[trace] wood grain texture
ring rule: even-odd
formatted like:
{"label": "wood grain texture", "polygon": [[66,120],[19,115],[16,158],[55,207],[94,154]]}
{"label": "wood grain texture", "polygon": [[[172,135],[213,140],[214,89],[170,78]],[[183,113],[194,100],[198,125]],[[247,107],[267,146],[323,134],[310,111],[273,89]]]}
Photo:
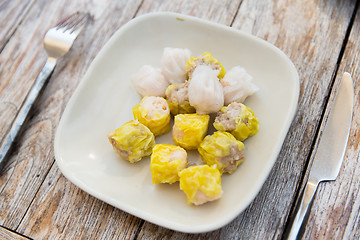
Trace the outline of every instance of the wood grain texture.
{"label": "wood grain texture", "polygon": [[[20,23],[26,15],[26,14],[33,4],[34,0],[29,0],[25,1],[21,0],[5,0],[0,2],[0,53],[13,35],[17,28]],[[0,74],[1,72],[0,81],[0,143],[6,134],[8,130],[13,119],[17,112],[17,105],[10,101],[2,100],[2,94],[4,86],[5,74],[1,74],[6,70],[1,70],[1,66],[0,69]],[[5,65],[2,63],[0,63],[0,66]]]}
{"label": "wood grain texture", "polygon": [[[131,238],[137,234],[138,228],[143,221],[110,206],[94,198],[83,192],[63,177],[55,164],[50,171],[20,225],[16,230],[28,236],[35,238],[50,238],[54,237],[84,239],[91,238],[95,239],[102,238],[106,239],[116,236],[120,238]],[[69,59],[73,59],[74,65],[69,66],[68,62],[65,66],[60,65],[48,86],[35,110],[39,109],[37,115],[31,122],[31,127],[28,131],[30,135],[36,129],[35,122],[45,118],[52,119],[57,124],[60,118],[59,114],[63,111],[67,101],[77,85],[78,82],[68,78],[72,71],[77,73],[78,62],[85,61],[89,56],[85,56],[80,60],[77,59],[78,54],[75,49],[69,55]],[[92,38],[85,41],[84,45],[89,47],[90,54],[93,58],[99,49],[97,45],[103,46],[103,39],[99,39],[99,35],[103,34],[109,37],[119,26],[116,20],[109,24],[110,18],[104,18],[94,22],[95,26],[91,29],[87,29],[88,36],[93,36]],[[84,218],[79,220],[69,217],[74,211],[73,204],[80,201],[83,203],[83,211],[80,215]],[[114,16],[118,10],[114,7],[110,11],[103,14]],[[52,202],[57,198],[56,194],[63,196],[63,200],[55,204]],[[53,187],[45,182],[52,177],[55,182]],[[68,193],[61,192],[65,184],[69,185]],[[44,227],[35,227],[42,223],[45,220]],[[74,226],[86,227],[82,230],[75,228]],[[132,13],[135,14],[136,9],[134,5]],[[72,69],[61,69],[64,67],[71,67]],[[47,143],[52,147],[52,142]],[[53,209],[47,212],[46,209]],[[58,225],[61,225],[60,232]],[[103,29],[105,25],[108,29]],[[79,193],[72,194],[74,191]],[[60,81],[56,79],[64,79]],[[68,91],[65,95],[64,91]],[[84,200],[84,196],[88,197]],[[79,43],[83,41],[80,39]]]}
{"label": "wood grain texture", "polygon": [[352,74],[354,86],[354,105],[353,120],[346,153],[343,164],[338,177],[335,181],[320,183],[317,193],[312,206],[303,237],[303,239],[360,239],[359,222],[360,194],[359,195],[360,183],[360,168],[359,166],[360,158],[359,152],[360,140],[360,70],[359,66],[360,58],[359,54],[360,50],[360,41],[357,34],[360,30],[360,13],[358,10],[351,32],[350,37],[346,45],[346,49],[339,68],[336,78],[336,86],[338,89],[343,72],[347,71]]}
{"label": "wood grain texture", "polygon": [[[18,113],[17,108],[13,103],[3,101],[5,102],[1,102],[0,107],[0,119],[11,119]],[[0,141],[1,143],[3,139],[10,128],[11,126],[11,121],[0,121]]]}
{"label": "wood grain texture", "polygon": [[[6,174],[0,177],[0,224],[15,231],[35,239],[262,239],[281,238],[293,202],[302,180],[315,138],[326,97],[330,94],[329,84],[336,69],[342,45],[356,2],[351,0],[338,1],[334,0],[285,0],[263,1],[259,0],[217,1],[213,0],[191,1],[161,1],[147,0],[127,1],[93,0],[71,1],[55,1],[37,0],[32,3],[21,21],[5,25],[10,29],[15,29],[0,56],[0,140],[4,134],[45,61],[45,54],[42,50],[42,39],[47,29],[64,17],[77,10],[90,10],[95,19],[85,30],[75,43],[74,49],[60,61],[46,89],[33,110],[31,118],[8,164]],[[301,83],[300,90],[299,109],[276,163],[260,193],[247,209],[228,225],[218,230],[202,234],[186,234],[172,231],[141,220],[96,199],[78,188],[65,178],[54,163],[53,142],[55,131],[68,100],[99,50],[118,28],[135,16],[155,11],[173,11],[195,16],[242,30],[271,42],[282,50],[291,58],[299,72]],[[305,239],[330,238],[359,239],[358,212],[360,203],[358,199],[359,185],[357,162],[359,161],[358,147],[360,139],[358,115],[359,117],[360,88],[356,86],[356,109],[349,146],[339,182],[324,184],[320,188],[304,235]],[[359,76],[359,16],[357,16],[338,74],[346,69],[355,76]],[[7,232],[0,227],[0,237]]]}
{"label": "wood grain texture", "polygon": [[137,16],[147,13],[151,12],[164,11],[176,12],[188,15],[193,16],[212,21],[226,25],[230,25],[234,19],[240,4],[241,0],[232,1],[226,0],[221,1],[207,0],[194,1],[186,0],[174,0],[176,1],[166,0],[157,1],[149,0],[144,0],[143,4],[142,4]]}
{"label": "wood grain texture", "polygon": [[54,165],[47,176],[40,190],[21,224],[17,230],[23,234],[36,239],[120,239],[133,238],[137,232],[138,228],[142,221],[115,208],[91,196],[75,186],[62,175],[56,165]]}
{"label": "wood grain texture", "polygon": [[1,225],[12,229],[16,228],[22,219],[28,207],[31,203],[37,191],[53,162],[46,162],[48,154],[52,152],[52,146],[40,144],[40,142],[44,141],[48,142],[51,137],[51,122],[48,120],[44,120],[36,123],[37,129],[29,135],[25,134],[27,140],[20,148],[20,154],[17,155],[10,170],[2,177],[1,185],[0,206],[2,210],[0,213]]}
{"label": "wood grain texture", "polygon": [[338,57],[340,53],[343,40],[355,6],[355,2],[347,1],[280,1],[242,1],[240,8],[233,23],[233,27],[255,35],[268,41],[278,47],[286,53],[294,63],[299,73],[301,84],[301,89],[298,112],[295,118],[278,159],[269,177],[259,194],[250,206],[231,223],[218,231],[194,236],[190,235],[177,233],[145,223],[139,237],[150,240],[154,234],[160,238],[167,236],[172,239],[192,238],[217,239],[262,239],[281,238],[288,215],[302,176],[302,170],[306,165],[324,105],[324,99],[329,93],[328,85],[337,66]]}
{"label": "wood grain texture", "polygon": [[[53,19],[49,25],[53,25],[58,21],[78,9],[96,9],[95,21],[86,28],[83,34],[79,36],[73,47],[72,51],[61,59],[57,66],[49,84],[33,110],[32,117],[24,134],[8,164],[6,174],[0,177],[0,224],[12,229],[17,229],[24,216],[27,212],[32,213],[39,207],[34,199],[39,190],[40,186],[44,186],[47,192],[52,185],[43,185],[47,175],[51,180],[54,176],[48,175],[54,161],[53,144],[54,134],[62,112],[68,100],[91,62],[99,50],[110,37],[116,29],[133,17],[141,1],[120,1],[114,2],[108,1],[108,5],[104,5],[104,1],[95,2],[91,5],[87,5],[83,2],[78,3],[71,1],[66,2],[60,1],[38,1],[29,12],[23,23],[7,45],[5,49],[8,53],[19,52],[21,61],[14,57],[14,61],[19,61],[19,68],[26,68],[29,74],[13,79],[9,79],[10,84],[17,85],[6,89],[10,96],[19,87],[17,81],[31,82],[35,78],[28,78],[36,75],[42,66],[44,58],[29,60],[25,48],[19,50],[20,41],[24,38],[23,29],[33,29],[25,31],[34,33],[33,40],[41,27],[45,33],[47,26],[33,24],[39,14],[46,11],[49,19]],[[91,212],[95,215],[104,208],[113,221],[118,221],[113,227],[120,235],[132,228],[122,222],[127,221],[137,226],[139,220],[129,216],[118,217],[124,214],[120,210],[112,214],[112,208],[102,203],[93,204],[95,199],[84,193],[69,182],[65,181],[70,187],[69,194],[65,201],[61,201],[63,186],[56,188],[55,199],[49,197],[45,199],[36,215],[26,215],[28,222],[20,228],[23,232],[27,231],[31,237],[61,235],[57,229],[58,221],[52,221],[52,214],[56,220],[59,214],[55,214],[57,209],[68,208],[69,206],[76,207],[75,202],[84,204],[91,210],[93,205],[98,207]],[[74,209],[69,207],[69,212],[65,217],[68,221],[63,231],[65,235],[76,235],[77,230],[72,223]],[[49,216],[46,222],[50,225],[45,229],[38,229],[34,223],[42,222],[43,216]],[[103,219],[98,219],[99,222],[93,221],[95,229],[91,234],[96,233],[98,229],[103,229],[106,225],[99,226]],[[29,51],[36,55],[43,48],[33,47]],[[106,229],[100,234],[112,234],[111,230]],[[62,178],[61,172],[56,172],[56,178]],[[89,206],[84,201],[84,194],[89,200]],[[38,36],[38,42],[42,42],[42,36]],[[53,200],[63,204],[59,207]],[[136,233],[136,228],[129,235]],[[110,19],[103,16],[114,16]],[[60,9],[59,14],[53,12]],[[80,232],[81,236],[87,236]],[[30,205],[35,207],[29,209]],[[100,5],[103,9],[99,10]]]}
{"label": "wood grain texture", "polygon": [[[2,2],[0,9],[7,15],[1,15],[0,29],[12,28],[11,32],[12,38],[6,45],[2,51],[0,57],[0,109],[4,109],[4,113],[1,117],[0,126],[0,141],[4,137],[17,112],[34,82],[41,69],[45,63],[47,55],[43,47],[43,39],[47,30],[51,27],[55,26],[58,22],[76,11],[88,11],[94,9],[92,14],[95,19],[99,17],[106,8],[110,1],[66,1],[64,2],[54,1],[50,4],[32,3],[35,1],[8,1]],[[10,37],[2,31],[0,37],[5,39]],[[31,7],[32,11],[23,19]]]}
{"label": "wood grain texture", "polygon": [[[239,11],[239,22],[235,19],[234,26],[242,29],[242,25],[250,32],[271,42],[285,52],[295,64],[300,76],[300,96],[297,115],[296,115],[279,157],[265,185],[255,200],[239,219],[238,229],[245,229],[235,234],[236,238],[245,236],[258,239],[281,238],[287,217],[296,193],[310,154],[313,141],[325,103],[325,99],[330,93],[329,84],[337,67],[337,63],[345,34],[355,7],[355,2],[343,1],[274,1],[272,6],[266,5],[263,9],[271,9],[270,13],[266,11],[253,21],[253,25],[248,23],[249,19],[240,17],[243,10]],[[249,12],[255,12],[254,8],[249,8],[242,5]],[[261,7],[261,4],[255,6]]]}
{"label": "wood grain texture", "polygon": [[7,229],[0,226],[0,239],[9,240],[27,240],[30,238],[27,238],[18,234]]}
{"label": "wood grain texture", "polygon": [[33,4],[34,0],[2,0],[0,3],[0,30],[1,28],[0,35],[0,53],[4,47],[15,31],[17,27]]}

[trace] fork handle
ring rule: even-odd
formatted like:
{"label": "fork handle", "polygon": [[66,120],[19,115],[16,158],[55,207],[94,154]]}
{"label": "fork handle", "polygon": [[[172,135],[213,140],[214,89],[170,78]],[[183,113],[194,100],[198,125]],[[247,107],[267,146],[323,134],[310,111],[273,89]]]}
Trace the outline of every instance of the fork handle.
{"label": "fork handle", "polygon": [[4,166],[6,157],[9,155],[11,147],[16,137],[20,131],[29,113],[32,106],[36,100],[40,93],[48,78],[51,74],[55,68],[56,62],[49,59],[39,74],[34,84],[26,97],[26,98],[18,112],[17,116],[13,121],[10,129],[4,138],[1,144],[0,151],[0,172],[2,171]]}
{"label": "fork handle", "polygon": [[293,240],[297,239],[298,234],[301,227],[306,214],[308,210],[310,204],[314,196],[317,189],[317,187],[319,183],[318,181],[309,180],[306,185],[302,196],[296,207],[295,206],[296,213],[295,217],[293,219],[292,223],[291,228],[287,237],[287,240]]}

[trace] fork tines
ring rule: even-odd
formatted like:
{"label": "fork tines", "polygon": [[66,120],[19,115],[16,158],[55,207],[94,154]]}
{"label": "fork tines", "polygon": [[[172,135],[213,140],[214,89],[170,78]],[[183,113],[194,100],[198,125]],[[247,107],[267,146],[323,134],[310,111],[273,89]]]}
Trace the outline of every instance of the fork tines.
{"label": "fork tines", "polygon": [[91,17],[89,13],[86,13],[80,12],[79,11],[75,13],[62,21],[56,26],[56,29],[60,29],[63,28],[65,32],[66,31],[70,31],[70,33],[72,33],[77,30],[79,30],[80,32],[81,29],[87,22]]}

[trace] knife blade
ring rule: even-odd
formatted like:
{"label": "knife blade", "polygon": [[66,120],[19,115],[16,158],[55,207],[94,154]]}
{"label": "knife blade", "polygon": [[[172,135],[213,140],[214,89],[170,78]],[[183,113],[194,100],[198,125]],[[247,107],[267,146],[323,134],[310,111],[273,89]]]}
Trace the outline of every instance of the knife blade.
{"label": "knife blade", "polygon": [[304,219],[317,188],[318,184],[322,181],[328,181],[335,180],[339,173],[343,160],[349,136],[350,128],[352,120],[354,90],[352,80],[350,74],[345,72],[343,75],[341,85],[332,110],[330,110],[329,116],[323,131],[311,168],[307,184],[305,186],[301,199],[298,201],[296,209],[297,211],[295,217],[291,220],[292,224],[288,234],[287,239],[296,239]]}
{"label": "knife blade", "polygon": [[318,146],[317,152],[314,159],[309,178],[316,181],[335,180],[337,177],[341,167],[348,139],[352,117],[353,101],[353,96],[354,92],[351,77],[349,73],[344,73],[341,86],[332,111],[330,114],[328,121],[323,132],[321,140]]}

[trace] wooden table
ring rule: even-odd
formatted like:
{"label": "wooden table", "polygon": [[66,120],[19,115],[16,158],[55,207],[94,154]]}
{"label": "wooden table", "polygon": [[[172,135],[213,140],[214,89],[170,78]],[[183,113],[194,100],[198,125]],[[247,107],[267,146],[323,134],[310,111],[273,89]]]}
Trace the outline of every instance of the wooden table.
{"label": "wooden table", "polygon": [[[355,0],[207,0],[198,1],[172,0],[163,1],[149,0],[91,0],[74,1],[70,0],[1,0],[0,6],[0,139],[2,140],[46,59],[46,54],[42,47],[43,36],[49,28],[68,15],[78,10],[87,10],[94,16],[94,20],[77,40],[74,47],[59,63],[39,101],[34,107],[24,131],[20,136],[6,166],[6,171],[0,178],[0,239],[159,239],[278,239],[282,237],[297,198],[307,178],[323,121],[326,109],[332,106],[334,96],[338,89],[342,73],[346,71],[352,74],[355,86],[355,97],[354,116],[345,157],[339,176],[335,182],[321,183],[302,234],[303,239],[360,239],[359,213],[360,203],[359,191],[360,183],[359,145],[360,137],[360,78],[359,56],[360,50],[360,21],[359,2]],[[197,235],[175,232],[155,225],[121,211],[91,196],[74,185],[63,176],[55,163],[53,145],[55,132],[66,104],[98,52],[115,31],[131,19],[143,14],[158,11],[179,12],[233,27],[267,40],[285,52],[295,64],[300,76],[300,95],[297,112],[275,165],[260,192],[247,209],[228,225],[216,231]]]}

